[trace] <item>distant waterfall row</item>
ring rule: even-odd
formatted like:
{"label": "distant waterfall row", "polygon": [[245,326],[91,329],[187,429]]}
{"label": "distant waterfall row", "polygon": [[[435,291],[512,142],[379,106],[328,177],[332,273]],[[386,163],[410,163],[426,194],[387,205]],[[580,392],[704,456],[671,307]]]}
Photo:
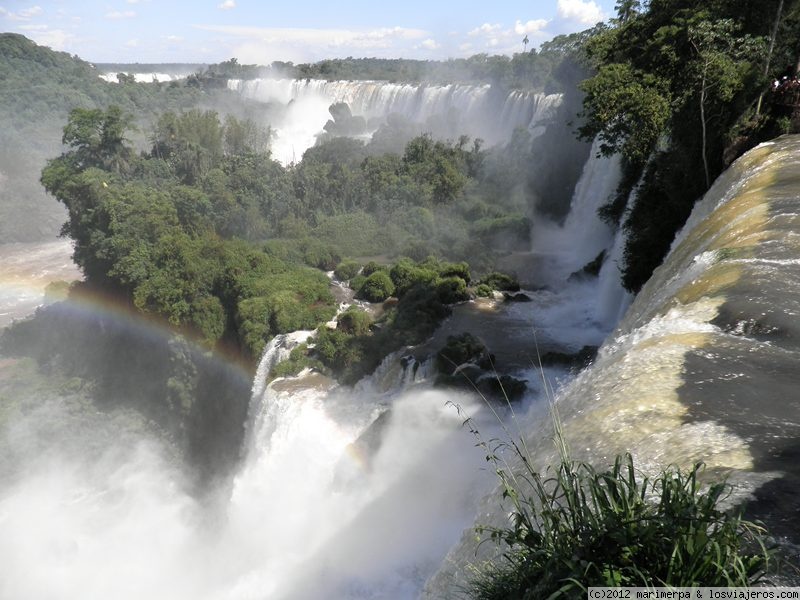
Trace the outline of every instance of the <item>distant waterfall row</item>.
{"label": "distant waterfall row", "polygon": [[509,140],[515,128],[523,128],[533,131],[547,119],[561,102],[561,94],[545,94],[521,91],[499,91],[488,85],[426,85],[400,84],[370,81],[340,81],[277,79],[229,80],[229,88],[255,100],[280,104],[289,107],[289,112],[281,123],[272,125],[277,131],[277,141],[272,151],[282,163],[300,159],[303,151],[314,143],[314,136],[320,132],[329,118],[328,107],[335,102],[347,102],[353,114],[365,117],[373,131],[384,118],[391,114],[398,114],[416,123],[430,124],[439,132],[446,125],[445,134],[454,137],[464,134],[481,138],[491,144]]}

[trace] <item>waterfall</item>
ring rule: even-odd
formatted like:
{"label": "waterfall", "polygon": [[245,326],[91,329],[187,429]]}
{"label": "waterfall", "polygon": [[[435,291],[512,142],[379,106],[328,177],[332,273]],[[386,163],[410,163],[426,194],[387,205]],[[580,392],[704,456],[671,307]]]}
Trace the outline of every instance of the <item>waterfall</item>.
{"label": "waterfall", "polygon": [[[558,393],[557,402],[565,436],[575,459],[589,461],[599,468],[607,467],[617,453],[632,452],[637,467],[650,475],[670,464],[688,467],[701,459],[711,473],[725,473],[732,488],[729,504],[749,498],[753,517],[764,520],[773,533],[797,544],[800,519],[795,508],[800,485],[800,468],[795,457],[800,429],[800,405],[796,400],[797,364],[800,359],[800,260],[797,256],[799,202],[796,188],[800,169],[800,137],[792,136],[762,145],[744,155],[719,178],[696,207],[665,260],[636,297],[614,333],[604,342],[594,363]],[[474,531],[468,529],[428,584],[424,598],[444,598],[467,583],[470,564],[492,556],[492,544],[483,544],[477,557]],[[522,420],[534,465],[540,469],[555,460],[551,426],[538,415]],[[498,491],[479,510],[478,523],[502,526],[508,517]]]}
{"label": "waterfall", "polygon": [[413,122],[435,128],[450,136],[465,134],[483,139],[491,144],[508,140],[516,127],[526,128],[536,135],[561,101],[561,94],[545,94],[515,90],[502,94],[495,93],[490,86],[460,85],[399,84],[373,81],[341,81],[277,79],[255,79],[251,80],[229,80],[228,87],[246,97],[266,103],[275,103],[287,107],[285,116],[272,125],[276,134],[272,146],[274,156],[285,164],[299,160],[306,149],[314,144],[317,136],[330,118],[329,105],[338,102],[346,102],[354,115],[363,116],[371,125],[371,131],[390,114],[399,114]]}
{"label": "waterfall", "polygon": [[[218,502],[201,503],[185,491],[180,475],[150,445],[101,454],[75,466],[66,460],[44,470],[34,464],[0,496],[0,557],[10,566],[4,586],[14,598],[66,595],[94,600],[116,594],[125,600],[146,597],[217,600],[337,598],[351,600],[381,597],[403,600],[416,599],[455,541],[470,528],[497,479],[486,467],[486,454],[464,423],[468,416],[485,441],[522,433],[521,425],[541,422],[538,373],[531,371],[531,359],[541,347],[569,352],[601,343],[609,326],[596,320],[597,278],[569,280],[569,272],[613,237],[594,213],[613,177],[614,161],[592,157],[572,204],[572,212],[583,214],[545,232],[551,244],[542,246],[561,270],[550,288],[525,291],[531,302],[467,303],[454,307],[453,317],[442,325],[436,339],[388,357],[372,376],[350,389],[315,371],[266,383],[270,371],[312,332],[299,332],[276,337],[265,348],[254,380],[242,464],[229,486],[208,493]],[[520,420],[504,421],[512,411],[458,391],[433,388],[433,355],[455,330],[470,331],[503,349],[496,353],[514,375],[531,382],[529,394],[513,408]],[[537,111],[547,111],[547,98],[539,105],[520,92],[498,100],[487,90],[455,86],[395,86],[377,84],[360,92],[376,105],[405,102],[409,111],[440,109],[458,102],[469,111],[484,103],[499,102],[496,119],[537,123]],[[282,85],[295,107],[303,102],[298,91],[328,86],[327,82],[294,82]],[[564,368],[550,367],[545,374],[568,381],[572,377]],[[104,433],[93,447],[108,448],[114,436]],[[347,305],[350,293],[340,287],[335,295]],[[314,93],[326,110],[330,100]],[[27,424],[14,435],[25,437]]]}
{"label": "waterfall", "polygon": [[602,221],[598,215],[598,209],[606,203],[616,190],[620,177],[619,156],[606,157],[599,154],[599,140],[595,140],[592,146],[591,152],[573,193],[570,210],[562,227],[543,220],[534,223],[532,235],[533,252],[557,259],[548,265],[548,278],[565,278],[582,268],[597,257],[599,253],[609,248],[613,239],[613,232],[610,226]]}

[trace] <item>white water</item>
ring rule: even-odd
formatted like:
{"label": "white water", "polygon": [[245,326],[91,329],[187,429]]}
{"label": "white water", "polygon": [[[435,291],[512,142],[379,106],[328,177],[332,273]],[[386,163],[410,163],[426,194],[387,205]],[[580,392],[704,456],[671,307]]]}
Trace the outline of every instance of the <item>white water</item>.
{"label": "white water", "polygon": [[553,263],[549,268],[552,277],[565,277],[579,270],[597,257],[599,253],[610,248],[614,239],[614,231],[598,217],[597,210],[603,206],[616,190],[621,176],[618,156],[606,157],[599,156],[599,140],[593,143],[590,154],[575,189],[571,204],[571,208],[562,227],[543,220],[534,223],[532,232],[533,250],[537,254],[553,257]]}
{"label": "white water", "polygon": [[[35,414],[2,431],[21,452],[17,458],[24,475],[6,482],[0,500],[0,560],[7,566],[0,582],[0,598],[153,598],[217,600],[409,599],[418,597],[426,580],[434,573],[450,547],[472,523],[481,499],[496,481],[470,431],[463,427],[464,413],[472,416],[484,439],[505,438],[497,420],[472,398],[427,388],[428,365],[402,367],[388,359],[373,377],[353,389],[340,387],[318,374],[264,385],[266,372],[309,334],[300,332],[274,340],[266,349],[254,385],[245,461],[223,503],[203,507],[184,490],[181,477],[156,443],[145,436],[122,436],[117,415],[97,416],[105,424],[80,433],[89,455],[76,450],[61,453],[59,436],[46,436],[46,423],[79,418],[54,411],[54,417]],[[600,342],[609,327],[595,318],[596,281],[554,281],[554,289],[530,293],[534,303],[509,305],[502,316],[520,325],[507,343],[535,355],[534,327],[543,342],[573,349]],[[601,181],[602,161],[585,171],[571,208],[593,220],[587,227],[571,221],[549,232],[555,244],[548,256],[564,279],[580,260],[572,252],[593,253],[599,239],[611,239],[593,213],[602,199],[585,180]],[[531,398],[517,409],[534,420],[538,404]],[[538,374],[522,368],[536,394]],[[37,444],[17,443],[32,438]],[[461,415],[451,403],[462,405]]]}
{"label": "white water", "polygon": [[30,314],[45,301],[45,287],[56,280],[69,282],[82,279],[82,274],[72,260],[73,244],[66,239],[52,242],[0,244],[0,328],[4,327],[16,319],[22,318]]}
{"label": "white water", "polygon": [[280,123],[272,123],[275,133],[272,145],[273,155],[284,164],[299,161],[306,149],[314,145],[317,136],[331,117],[328,109],[332,103],[345,102],[350,106],[353,115],[363,116],[371,125],[371,132],[389,115],[394,113],[427,127],[454,137],[463,134],[481,138],[491,144],[508,140],[516,127],[526,128],[535,134],[561,101],[561,96],[512,91],[498,96],[489,86],[396,84],[370,81],[339,81],[276,79],[229,80],[229,88],[255,100],[277,103],[289,107]]}
{"label": "white water", "polygon": [[[187,76],[164,73],[153,72],[151,73],[133,73],[134,79],[137,83],[168,82],[183,79]],[[111,72],[99,74],[99,77],[105,81],[112,83],[118,83],[118,74],[128,75],[131,73],[122,71],[124,72]]]}

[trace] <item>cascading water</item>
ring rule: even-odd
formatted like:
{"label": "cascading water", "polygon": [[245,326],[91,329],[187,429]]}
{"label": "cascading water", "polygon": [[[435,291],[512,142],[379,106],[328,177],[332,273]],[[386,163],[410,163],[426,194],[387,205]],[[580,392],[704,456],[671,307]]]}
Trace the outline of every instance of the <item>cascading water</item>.
{"label": "cascading water", "polygon": [[514,91],[503,94],[496,93],[488,86],[456,85],[419,85],[366,81],[340,81],[276,79],[229,80],[229,88],[251,99],[287,106],[287,111],[279,123],[273,123],[275,136],[272,143],[273,155],[284,164],[299,161],[304,151],[315,143],[317,136],[331,116],[327,109],[332,103],[345,102],[350,106],[353,114],[362,116],[369,122],[381,121],[391,114],[399,114],[413,122],[424,124],[435,118],[438,127],[447,122],[452,130],[451,135],[465,134],[481,138],[490,144],[508,140],[515,128],[522,127],[536,134],[561,101],[561,95]]}
{"label": "cascading water", "polygon": [[[231,597],[308,598],[416,598],[424,582],[474,513],[479,498],[493,483],[493,475],[479,469],[485,458],[482,450],[476,449],[468,431],[459,427],[466,412],[486,440],[506,435],[492,413],[468,397],[429,389],[430,360],[420,363],[414,354],[428,351],[417,347],[412,354],[405,349],[387,357],[371,376],[352,388],[342,388],[318,374],[273,382],[252,400],[257,410],[250,455],[236,482],[228,511],[229,527],[235,540],[262,527],[264,535]],[[465,330],[476,333],[497,351],[496,358],[529,382],[532,396],[539,392],[538,373],[532,366],[536,351],[534,327],[544,348],[572,350],[602,341],[608,326],[591,320],[597,280],[566,281],[569,269],[563,268],[558,288],[527,292],[533,302],[495,306],[492,320],[479,304],[460,306],[426,347],[433,350],[443,343],[441,336]],[[610,243],[608,228],[596,217],[596,208],[604,199],[601,195],[615,184],[616,162],[594,158],[577,189],[572,209],[592,221],[580,227],[570,220],[557,231],[572,238],[549,252],[561,265],[572,265],[584,260],[573,255],[582,236],[589,236],[591,244]],[[282,340],[269,345],[261,362],[272,361]],[[563,370],[546,369],[549,376],[567,377]],[[590,194],[591,184],[603,180],[606,185]],[[462,405],[462,414],[447,404],[451,401]],[[603,168],[612,172],[603,178]]]}
{"label": "cascading water", "polygon": [[[687,467],[702,459],[713,477],[726,474],[734,490],[729,502],[750,499],[749,510],[788,545],[797,544],[800,521],[795,501],[800,488],[800,469],[796,460],[800,427],[800,404],[796,402],[797,363],[800,358],[800,275],[797,183],[800,178],[800,138],[794,135],[760,146],[741,158],[714,183],[674,242],[668,257],[635,299],[622,322],[600,350],[597,360],[559,393],[557,400],[565,436],[575,458],[606,467],[618,453],[631,452],[639,469],[650,474],[670,464]],[[445,598],[470,578],[467,565],[488,556],[488,543],[476,557],[474,534],[467,533],[450,554],[439,573],[429,581],[424,598]],[[553,463],[552,429],[547,420],[529,419],[522,424],[536,468]],[[483,524],[503,524],[506,515],[499,497],[488,498],[478,519]]]}
{"label": "cascading water", "polygon": [[[415,598],[461,532],[472,522],[481,498],[494,486],[494,474],[483,469],[486,457],[462,422],[468,413],[485,439],[505,436],[495,416],[473,397],[430,388],[431,362],[416,348],[387,359],[377,372],[351,390],[315,373],[265,384],[268,371],[310,332],[277,337],[266,348],[254,382],[249,426],[242,467],[226,500],[205,507],[184,491],[181,476],[157,443],[114,435],[115,421],[91,429],[82,442],[99,448],[89,460],[60,452],[53,462],[37,459],[25,464],[25,477],[8,485],[0,502],[0,558],[12,574],[0,582],[0,597],[53,597],[64,593],[92,600],[114,595],[124,600],[144,597],[195,598],[214,600],[338,598]],[[529,383],[530,394],[515,411],[524,413],[540,391],[540,373],[532,367],[538,350],[573,350],[600,343],[609,326],[594,319],[597,279],[567,281],[571,269],[585,259],[574,255],[583,240],[611,239],[594,212],[603,198],[585,181],[576,193],[571,209],[592,220],[585,228],[569,217],[564,227],[553,226],[549,258],[559,269],[549,288],[527,292],[532,302],[460,304],[425,351],[430,355],[450,332],[473,331],[494,349],[498,362]],[[584,180],[604,181],[601,172],[614,162],[596,159],[584,172]],[[15,444],[43,421],[35,417],[18,423]],[[562,368],[546,368],[547,376],[568,377]],[[522,110],[520,97],[513,97],[508,111]],[[593,259],[594,247],[580,250]],[[532,279],[545,275],[542,264]],[[336,296],[349,299],[339,287]]]}

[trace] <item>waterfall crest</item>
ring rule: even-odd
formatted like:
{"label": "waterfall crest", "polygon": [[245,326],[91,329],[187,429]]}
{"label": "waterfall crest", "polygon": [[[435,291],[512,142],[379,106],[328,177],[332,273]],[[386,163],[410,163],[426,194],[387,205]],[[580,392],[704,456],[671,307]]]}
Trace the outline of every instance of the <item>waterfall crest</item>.
{"label": "waterfall crest", "polygon": [[252,80],[229,80],[228,87],[248,98],[267,103],[272,102],[288,107],[287,113],[280,123],[274,124],[273,156],[285,164],[300,160],[304,151],[315,143],[317,136],[331,116],[327,109],[333,103],[346,102],[354,115],[362,116],[371,124],[370,131],[375,131],[377,124],[391,114],[398,114],[413,122],[424,124],[435,118],[437,127],[448,121],[452,136],[463,134],[481,138],[492,144],[510,139],[512,133],[518,126],[536,134],[561,101],[561,94],[545,94],[515,90],[499,93],[487,85],[434,85],[400,84],[372,81],[341,81],[278,79],[256,79]]}
{"label": "waterfall crest", "polygon": [[[750,509],[775,532],[797,543],[800,520],[792,502],[800,489],[800,468],[795,458],[800,427],[800,405],[795,401],[796,365],[800,357],[800,260],[798,256],[798,205],[797,183],[800,178],[800,137],[791,135],[749,151],[718,179],[695,209],[662,266],[658,268],[631,305],[620,325],[602,346],[595,362],[559,393],[557,400],[565,434],[575,458],[606,466],[617,454],[630,451],[640,469],[651,473],[671,464],[687,467],[701,459],[713,473],[726,473],[734,490],[729,502],[750,498]],[[441,598],[468,581],[466,565],[476,560],[474,533],[469,531],[451,552],[437,575],[430,580],[424,598]],[[550,423],[540,414],[523,422],[535,464],[541,469],[555,459]],[[503,524],[506,515],[499,497],[489,498],[477,520],[482,524]],[[490,557],[485,543],[477,559]]]}

